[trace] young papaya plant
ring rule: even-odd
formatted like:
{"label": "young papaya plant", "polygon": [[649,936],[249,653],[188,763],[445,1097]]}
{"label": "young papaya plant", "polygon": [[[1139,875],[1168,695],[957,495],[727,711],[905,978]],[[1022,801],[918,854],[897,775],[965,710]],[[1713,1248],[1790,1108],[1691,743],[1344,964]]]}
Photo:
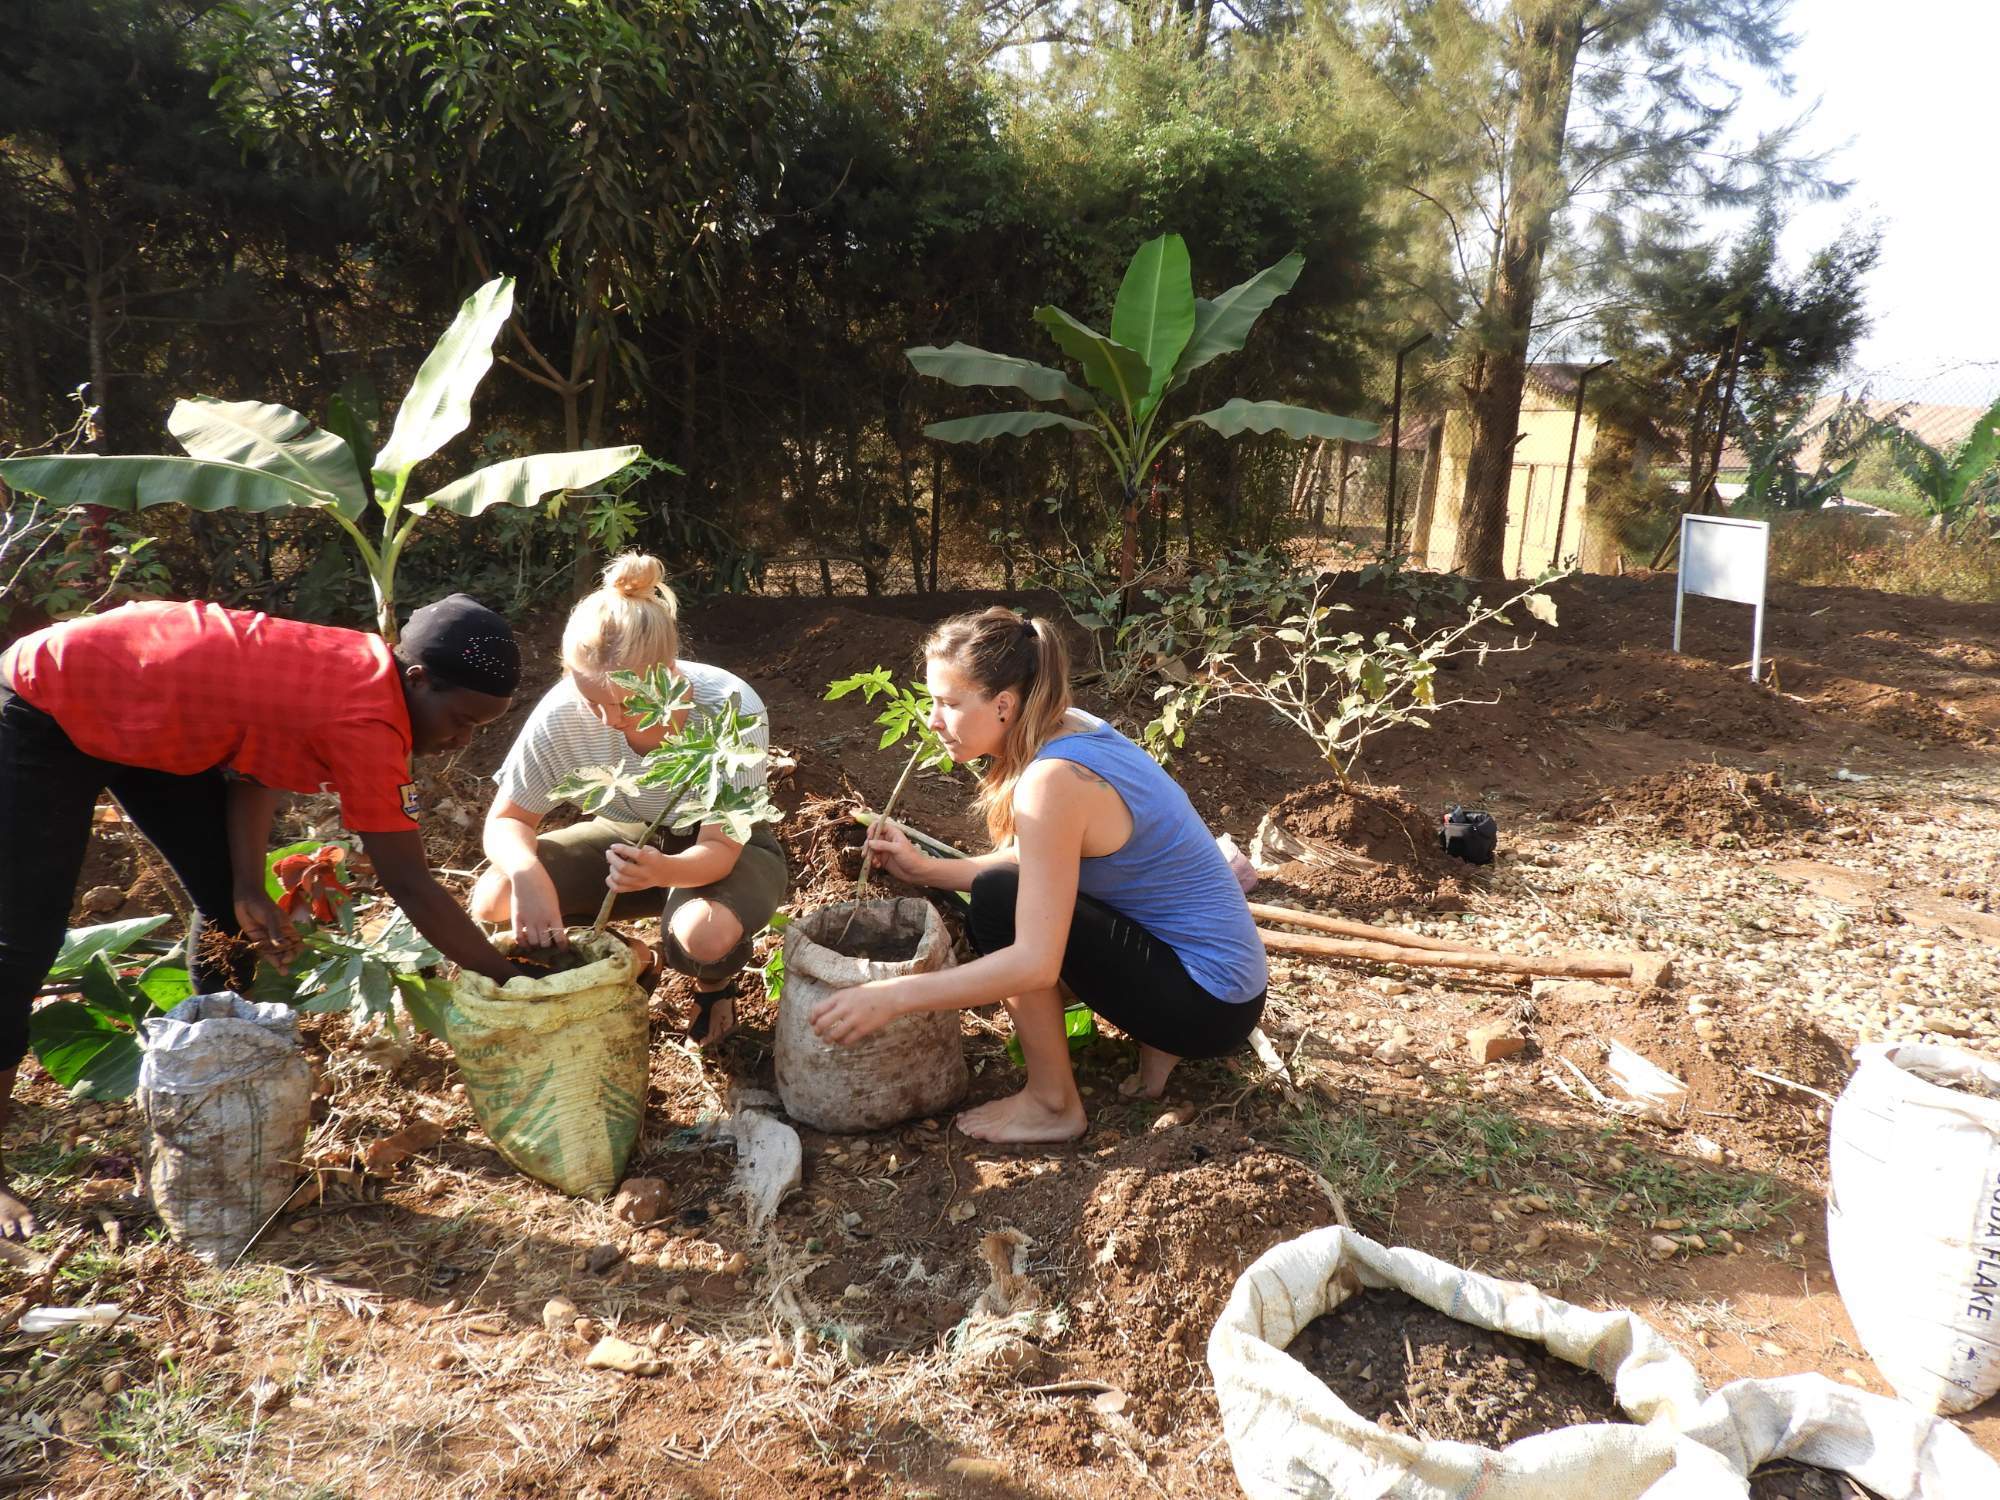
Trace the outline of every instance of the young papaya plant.
{"label": "young papaya plant", "polygon": [[943,348],[915,346],[905,353],[918,372],[955,385],[1017,390],[1035,401],[1060,404],[1066,410],[1018,409],[944,421],[925,426],[925,435],[944,442],[981,442],[1055,427],[1084,433],[1102,449],[1117,479],[1123,503],[1119,580],[1122,590],[1130,585],[1136,559],[1138,503],[1143,480],[1169,445],[1192,426],[1203,425],[1226,437],[1277,431],[1293,439],[1373,440],[1380,424],[1279,402],[1235,398],[1218,407],[1168,421],[1165,408],[1194,372],[1224,354],[1241,351],[1258,317],[1295,284],[1305,260],[1297,251],[1212,300],[1194,295],[1189,254],[1181,235],[1166,234],[1142,244],[1127,268],[1115,300],[1108,337],[1050,304],[1033,313],[1063,352],[1079,364],[1086,383],[1081,387],[1059,370],[1018,357],[990,352],[957,342]]}
{"label": "young papaya plant", "polygon": [[[379,632],[393,644],[397,631],[394,581],[398,561],[418,521],[435,510],[475,516],[496,505],[534,506],[553,494],[595,486],[644,455],[637,445],[535,455],[494,463],[416,497],[408,492],[414,470],[469,426],[472,394],[493,364],[493,345],[513,310],[513,278],[500,276],[467,297],[449,329],[426,357],[397,412],[388,439],[378,449],[355,403],[338,401],[327,431],[284,405],[196,396],[175,403],[167,427],[189,456],[54,455],[0,460],[0,481],[61,506],[92,505],[130,513],[165,502],[201,510],[268,511],[307,506],[331,514],[362,556],[373,586]],[[368,520],[371,509],[379,514],[379,534]]]}
{"label": "young papaya plant", "polygon": [[[955,764],[950,752],[929,725],[933,701],[923,685],[900,686],[886,669],[877,667],[829,684],[824,701],[835,701],[858,690],[870,705],[879,697],[887,700],[874,721],[884,727],[877,749],[886,749],[908,738],[914,741],[914,749],[879,815],[884,821],[890,818],[911,775],[922,764],[946,774],[952,773]],[[868,860],[864,858],[854,897],[857,904],[865,897],[871,874]]]}
{"label": "young papaya plant", "polygon": [[[110,1100],[127,1098],[135,1091],[141,1058],[138,1023],[179,1003],[192,992],[189,976],[176,951],[146,952],[142,946],[171,918],[161,915],[70,930],[44,983],[42,992],[73,995],[38,1006],[30,1015],[29,1042],[43,1068],[58,1083],[83,1098]],[[134,954],[144,952],[144,962],[133,962]]]}
{"label": "young papaya plant", "polygon": [[[663,824],[678,832],[708,825],[719,826],[731,841],[746,843],[758,823],[779,821],[781,816],[764,785],[748,788],[736,785],[736,778],[763,763],[767,753],[750,738],[758,716],[743,713],[735,698],[718,708],[696,713],[688,682],[661,664],[642,673],[614,672],[611,679],[626,692],[625,705],[640,730],[667,724],[686,711],[685,722],[644,755],[636,772],[614,767],[589,767],[570,774],[553,788],[554,795],[577,805],[585,814],[597,814],[618,795],[635,796],[658,786],[669,789],[664,804],[636,841],[643,846]],[[617,893],[608,890],[590,931],[600,933],[606,928]]]}
{"label": "young papaya plant", "polygon": [[309,840],[272,851],[266,862],[266,889],[298,926],[303,952],[290,974],[280,975],[268,965],[261,968],[253,998],[280,1001],[310,1012],[348,1011],[357,1023],[375,1016],[394,1027],[396,998],[422,1028],[435,1032],[435,981],[425,974],[443,958],[398,909],[378,924],[358,911],[345,877],[351,850],[342,842]]}

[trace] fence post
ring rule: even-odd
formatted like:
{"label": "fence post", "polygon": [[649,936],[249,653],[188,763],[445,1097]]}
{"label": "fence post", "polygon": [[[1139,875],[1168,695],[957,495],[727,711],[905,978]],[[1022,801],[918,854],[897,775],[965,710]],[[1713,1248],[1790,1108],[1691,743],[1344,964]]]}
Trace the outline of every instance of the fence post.
{"label": "fence post", "polygon": [[1400,427],[1404,385],[1404,364],[1407,356],[1432,338],[1432,334],[1426,332],[1399,350],[1396,359],[1392,405],[1387,504],[1385,508],[1385,531],[1382,561],[1387,566],[1396,552],[1400,518],[1400,506],[1397,491]]}
{"label": "fence post", "polygon": [[1609,366],[1613,362],[1607,360],[1585,368],[1579,373],[1571,433],[1551,562],[1553,567],[1560,567],[1562,558],[1561,547],[1565,528],[1571,490],[1571,484],[1584,406],[1586,385],[1592,374]]}

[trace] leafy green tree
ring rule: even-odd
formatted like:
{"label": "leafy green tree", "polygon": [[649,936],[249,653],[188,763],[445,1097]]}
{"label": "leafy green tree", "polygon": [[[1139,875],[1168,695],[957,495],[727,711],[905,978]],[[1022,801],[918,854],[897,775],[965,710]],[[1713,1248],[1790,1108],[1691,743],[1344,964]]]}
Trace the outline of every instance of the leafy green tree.
{"label": "leafy green tree", "polygon": [[[6,38],[8,80],[0,92],[0,413],[0,430],[29,441],[60,421],[65,394],[87,381],[93,413],[92,447],[108,452],[131,446],[157,380],[188,373],[199,362],[214,370],[293,374],[304,331],[340,296],[322,278],[359,221],[338,190],[243,153],[227,134],[204,53],[220,22],[216,0],[0,0],[0,35]],[[287,351],[252,331],[284,325]]]}
{"label": "leafy green tree", "polygon": [[1782,65],[1794,39],[1783,29],[1790,0],[1437,0],[1422,4],[1385,2],[1357,7],[1350,42],[1361,80],[1401,119],[1400,155],[1411,223],[1428,222],[1437,257],[1405,266],[1412,302],[1459,335],[1458,367],[1473,425],[1456,563],[1478,577],[1501,575],[1511,461],[1532,345],[1573,327],[1542,301],[1552,275],[1586,295],[1613,271],[1615,260],[1591,252],[1589,231],[1612,223],[1662,241],[1683,234],[1701,208],[1746,202],[1758,193],[1829,190],[1817,161],[1796,156],[1790,127],[1738,146],[1728,136],[1740,87],[1718,71],[1723,60],[1745,63],[1773,88],[1790,87]]}
{"label": "leafy green tree", "polygon": [[[520,265],[535,317],[513,321],[521,357],[506,363],[560,401],[566,447],[600,444],[613,398],[657,378],[641,327],[666,309],[709,306],[728,258],[753,226],[752,207],[781,167],[779,123],[797,106],[801,41],[816,11],[802,0],[515,0],[488,6],[449,0],[388,0],[362,5],[293,0],[250,7],[229,45],[224,90],[246,137],[269,151],[330,174],[364,198],[392,243],[443,247],[485,279],[501,266]],[[587,567],[590,539],[579,531],[578,572]]]}
{"label": "leafy green tree", "polygon": [[1297,252],[1211,300],[1195,296],[1187,247],[1179,235],[1167,233],[1139,247],[1119,287],[1108,337],[1051,304],[1037,308],[1034,318],[1081,368],[1088,390],[1053,368],[957,343],[942,349],[923,345],[906,351],[917,371],[955,385],[1016,390],[1036,401],[1061,403],[1068,411],[1020,409],[931,423],[924,434],[943,443],[980,442],[1057,427],[1085,435],[1103,450],[1123,501],[1119,580],[1129,585],[1136,557],[1139,493],[1154,463],[1176,438],[1197,424],[1230,439],[1247,432],[1368,441],[1379,432],[1378,424],[1273,401],[1233,398],[1216,409],[1194,413],[1163,426],[1165,404],[1204,364],[1242,348],[1260,315],[1295,283],[1305,258]]}
{"label": "leafy green tree", "polygon": [[[1666,412],[1683,428],[1690,503],[1699,509],[1710,501],[1720,449],[1729,441],[1757,454],[1779,488],[1803,494],[1786,476],[1783,454],[1803,448],[1808,410],[1826,382],[1848,360],[1866,328],[1865,281],[1878,257],[1878,235],[1851,231],[1815,254],[1798,274],[1788,274],[1779,262],[1777,210],[1766,205],[1741,236],[1673,244],[1607,230],[1607,259],[1619,268],[1607,279],[1611,295],[1594,321],[1593,338],[1617,366],[1616,379],[1607,383],[1604,410],[1631,426]],[[1843,450],[1863,435],[1843,428],[1834,447]]]}
{"label": "leafy green tree", "polygon": [[[166,503],[182,503],[198,511],[304,508],[326,510],[349,536],[369,569],[381,635],[393,643],[398,631],[394,581],[399,558],[419,520],[436,510],[474,517],[495,505],[534,506],[553,493],[595,485],[644,455],[634,446],[524,457],[491,464],[414,499],[407,495],[414,470],[469,426],[471,395],[492,365],[492,345],[513,309],[513,279],[501,276],[468,297],[451,327],[429,353],[399,409],[388,440],[378,449],[356,412],[337,405],[329,432],[284,405],[197,397],[177,403],[167,425],[190,457],[63,455],[0,460],[0,481],[63,505],[92,505],[127,513]],[[371,509],[380,515],[379,537],[362,529]]]}

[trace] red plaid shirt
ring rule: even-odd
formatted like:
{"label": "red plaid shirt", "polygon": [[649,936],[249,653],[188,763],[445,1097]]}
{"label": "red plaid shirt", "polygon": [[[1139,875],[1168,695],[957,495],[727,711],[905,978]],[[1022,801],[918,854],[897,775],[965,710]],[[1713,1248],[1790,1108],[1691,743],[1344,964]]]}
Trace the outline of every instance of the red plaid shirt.
{"label": "red plaid shirt", "polygon": [[133,603],[97,617],[55,625],[20,639],[6,659],[17,694],[55,719],[81,751],[107,761],[187,776],[223,765],[272,789],[337,793],[345,826],[358,834],[415,830],[411,728],[397,665],[380,637],[197,603]]}

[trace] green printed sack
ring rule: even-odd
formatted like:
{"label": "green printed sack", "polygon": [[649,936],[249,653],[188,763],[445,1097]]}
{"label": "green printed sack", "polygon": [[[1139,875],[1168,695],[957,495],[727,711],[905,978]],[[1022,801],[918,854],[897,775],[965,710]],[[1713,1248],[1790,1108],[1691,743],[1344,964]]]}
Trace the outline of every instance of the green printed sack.
{"label": "green printed sack", "polygon": [[520,1171],[570,1194],[602,1199],[616,1187],[638,1136],[647,1084],[648,1003],[634,980],[641,962],[633,947],[612,934],[573,937],[574,948],[594,959],[586,966],[542,979],[516,978],[501,986],[476,974],[461,974],[430,1021],[453,1050],[475,1115],[498,1152]]}

